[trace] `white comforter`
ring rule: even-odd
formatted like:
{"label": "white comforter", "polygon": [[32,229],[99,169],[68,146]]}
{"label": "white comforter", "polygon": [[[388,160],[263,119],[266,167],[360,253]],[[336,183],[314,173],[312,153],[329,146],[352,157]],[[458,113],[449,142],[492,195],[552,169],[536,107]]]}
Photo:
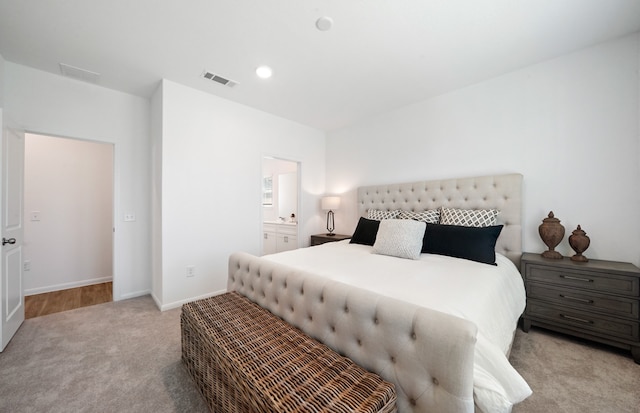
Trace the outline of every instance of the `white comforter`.
{"label": "white comforter", "polygon": [[514,264],[504,256],[497,254],[497,267],[466,260],[431,254],[422,254],[420,260],[410,260],[374,254],[369,246],[349,244],[349,240],[265,256],[269,260],[305,270],[330,279],[470,320],[479,328],[475,355],[474,384],[474,398],[478,407],[485,413],[509,413],[512,405],[523,400],[531,394],[531,390],[525,381],[509,363],[506,355],[510,347],[516,323],[525,308],[525,292],[522,279]]}

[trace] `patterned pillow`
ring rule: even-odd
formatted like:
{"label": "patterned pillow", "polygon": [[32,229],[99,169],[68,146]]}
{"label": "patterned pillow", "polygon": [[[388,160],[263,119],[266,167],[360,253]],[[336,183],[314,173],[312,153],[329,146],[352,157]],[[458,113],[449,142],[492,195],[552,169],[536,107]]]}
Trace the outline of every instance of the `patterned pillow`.
{"label": "patterned pillow", "polygon": [[383,210],[369,209],[367,214],[367,218],[370,219],[375,220],[394,219],[398,216],[400,211],[398,210]]}
{"label": "patterned pillow", "polygon": [[387,255],[401,258],[418,259],[421,253],[426,226],[426,223],[412,220],[387,219],[381,221],[373,248],[373,252],[377,254]]}
{"label": "patterned pillow", "polygon": [[433,223],[440,223],[440,210],[426,210],[418,212],[401,210],[398,216],[398,219],[410,219],[422,222]]}
{"label": "patterned pillow", "polygon": [[492,226],[496,224],[499,211],[496,209],[486,209],[468,210],[451,208],[441,207],[440,224],[449,225],[454,225],[472,227],[483,227]]}

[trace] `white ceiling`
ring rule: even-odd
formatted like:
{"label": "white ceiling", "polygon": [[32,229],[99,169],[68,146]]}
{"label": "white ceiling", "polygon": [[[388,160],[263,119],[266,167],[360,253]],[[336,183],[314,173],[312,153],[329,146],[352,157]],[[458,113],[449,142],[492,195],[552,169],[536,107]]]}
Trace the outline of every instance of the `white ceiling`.
{"label": "white ceiling", "polygon": [[[150,96],[163,78],[323,130],[335,130],[362,119],[598,43],[640,30],[640,0],[102,0],[0,0],[0,53],[5,60],[60,74],[59,62],[99,73],[102,86],[146,97]],[[238,82],[238,86],[230,88],[202,79],[199,75],[206,69]],[[327,15],[335,21],[332,30],[322,32],[315,28],[315,20]],[[275,74],[268,80],[257,79],[254,68],[263,64],[271,66]]]}

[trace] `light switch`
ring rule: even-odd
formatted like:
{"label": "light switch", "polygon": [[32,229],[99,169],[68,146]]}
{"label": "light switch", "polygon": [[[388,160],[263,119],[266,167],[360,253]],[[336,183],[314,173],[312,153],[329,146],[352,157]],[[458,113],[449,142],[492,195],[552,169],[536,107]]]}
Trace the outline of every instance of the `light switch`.
{"label": "light switch", "polygon": [[124,216],[124,221],[127,222],[131,222],[136,220],[136,218],[135,213],[131,212],[126,212]]}
{"label": "light switch", "polygon": [[40,211],[31,211],[30,216],[30,220],[33,221],[40,221]]}

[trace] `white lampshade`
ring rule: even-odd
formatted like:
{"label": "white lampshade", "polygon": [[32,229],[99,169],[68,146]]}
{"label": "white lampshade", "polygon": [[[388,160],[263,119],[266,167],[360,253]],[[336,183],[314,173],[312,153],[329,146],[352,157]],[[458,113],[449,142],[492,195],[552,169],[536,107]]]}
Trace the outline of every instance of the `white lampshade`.
{"label": "white lampshade", "polygon": [[339,209],[340,203],[340,197],[334,196],[331,196],[327,197],[323,197],[321,201],[321,206],[322,210],[335,210]]}

